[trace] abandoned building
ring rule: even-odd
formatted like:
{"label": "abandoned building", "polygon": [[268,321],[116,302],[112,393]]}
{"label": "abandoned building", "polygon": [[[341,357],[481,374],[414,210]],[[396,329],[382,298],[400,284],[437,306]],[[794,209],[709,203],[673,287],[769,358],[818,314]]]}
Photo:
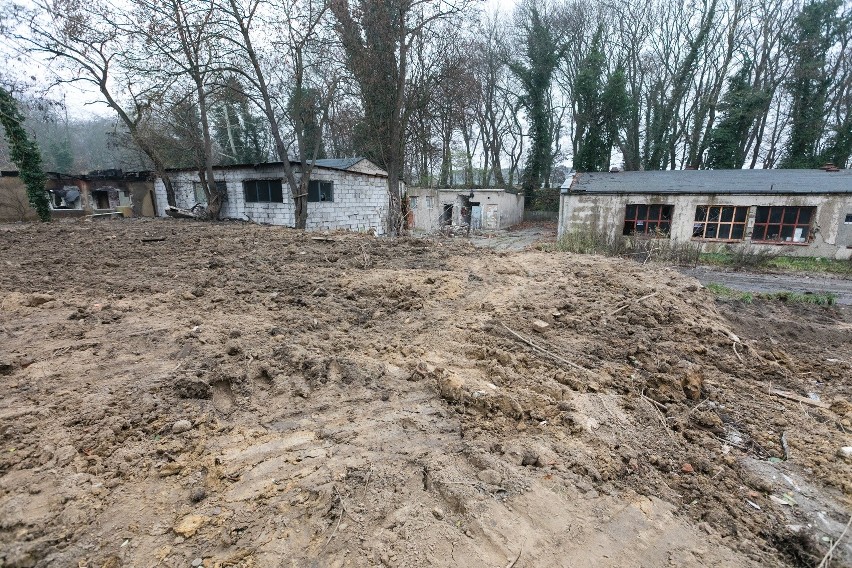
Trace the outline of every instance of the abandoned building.
{"label": "abandoned building", "polygon": [[[317,159],[312,170],[308,191],[308,207],[307,228],[315,230],[332,230],[373,231],[377,234],[385,233],[389,203],[387,173],[365,158]],[[224,198],[220,217],[248,220],[268,224],[288,226],[295,226],[294,205],[281,161],[254,165],[214,166],[215,183]],[[169,171],[175,194],[177,208],[190,209],[197,204],[206,205],[206,199],[197,169],[175,169]],[[166,191],[161,179],[157,179],[155,184],[158,208],[161,216],[165,216],[167,206]],[[290,162],[299,174],[300,162]]]}
{"label": "abandoned building", "polygon": [[407,189],[408,202],[407,227],[416,231],[432,232],[448,226],[466,228],[474,231],[504,229],[521,222],[523,218],[524,199],[522,194],[499,188],[475,189],[443,189],[415,187]]}
{"label": "abandoned building", "polygon": [[638,235],[680,242],[697,242],[707,252],[723,245],[745,244],[762,249],[783,247],[783,255],[849,259],[852,255],[852,171],[828,168],[811,170],[700,170],[597,173],[577,173],[571,182],[563,187],[560,199],[559,236],[574,232],[591,231],[613,237],[620,235]]}
{"label": "abandoned building", "polygon": [[[134,217],[155,217],[153,193],[153,175],[149,172],[126,172],[116,169],[93,171],[83,175],[76,175],[48,172],[45,187],[53,218],[77,217],[92,215]],[[32,220],[37,218],[34,210],[30,207],[23,182],[16,171],[1,171],[0,176],[0,220]]]}

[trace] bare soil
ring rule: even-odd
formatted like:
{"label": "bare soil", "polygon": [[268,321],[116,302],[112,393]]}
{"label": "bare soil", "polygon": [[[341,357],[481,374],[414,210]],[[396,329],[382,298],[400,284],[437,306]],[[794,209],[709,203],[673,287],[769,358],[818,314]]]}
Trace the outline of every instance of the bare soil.
{"label": "bare soil", "polygon": [[[149,220],[0,225],[0,566],[495,566],[814,566],[823,558],[852,512],[852,466],[837,451],[852,444],[852,316],[849,307],[790,306],[777,303],[719,303],[692,278],[673,270],[612,259],[536,251],[507,252],[473,247],[467,240],[384,239],[348,234],[319,235],[256,225]],[[834,549],[832,566],[851,565],[847,539]],[[776,389],[807,398],[804,403],[771,394]]]}

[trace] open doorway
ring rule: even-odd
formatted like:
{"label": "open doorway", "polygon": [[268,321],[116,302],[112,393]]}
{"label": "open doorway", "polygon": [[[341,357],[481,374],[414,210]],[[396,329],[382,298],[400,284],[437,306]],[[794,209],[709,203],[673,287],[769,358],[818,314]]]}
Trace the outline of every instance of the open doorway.
{"label": "open doorway", "polygon": [[440,225],[445,226],[452,225],[453,213],[453,204],[443,204],[443,206],[440,221]]}

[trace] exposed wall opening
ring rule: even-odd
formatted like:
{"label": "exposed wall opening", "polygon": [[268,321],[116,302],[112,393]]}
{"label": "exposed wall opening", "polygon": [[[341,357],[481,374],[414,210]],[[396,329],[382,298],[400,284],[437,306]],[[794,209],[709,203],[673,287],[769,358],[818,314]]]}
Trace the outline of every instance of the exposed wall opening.
{"label": "exposed wall opening", "polygon": [[638,204],[627,204],[625,211],[625,220],[623,230],[623,235],[631,235],[636,234],[650,236],[668,237],[670,232],[674,206],[667,204],[656,204],[652,205]]}
{"label": "exposed wall opening", "polygon": [[92,191],[92,195],[93,205],[95,209],[110,209],[110,204],[109,195],[108,191],[104,190],[96,190]]}
{"label": "exposed wall opening", "polygon": [[757,206],[755,216],[755,222],[752,237],[752,242],[764,242],[782,244],[806,244],[811,239],[811,224],[816,211],[816,207],[789,206]]}
{"label": "exposed wall opening", "polygon": [[696,207],[692,238],[708,240],[735,240],[740,241],[744,239],[749,210],[750,206],[716,206],[706,205]]}
{"label": "exposed wall opening", "polygon": [[442,209],[440,220],[440,225],[451,225],[453,217],[453,204],[443,204]]}

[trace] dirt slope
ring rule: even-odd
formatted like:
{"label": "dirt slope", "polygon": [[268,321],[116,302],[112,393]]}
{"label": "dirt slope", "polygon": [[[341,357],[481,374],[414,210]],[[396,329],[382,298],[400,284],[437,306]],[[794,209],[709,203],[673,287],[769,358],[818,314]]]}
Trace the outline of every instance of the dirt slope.
{"label": "dirt slope", "polygon": [[[0,565],[19,566],[500,566],[684,566],[815,565],[829,547],[822,537],[836,538],[850,513],[852,467],[835,453],[852,442],[852,325],[849,310],[716,303],[695,281],[670,270],[599,258],[537,252],[509,253],[475,249],[461,241],[385,240],[339,233],[323,238],[269,226],[143,221],[0,226]],[[774,389],[819,396],[830,408],[802,404],[769,394]],[[851,558],[848,545],[836,548],[834,567]]]}

